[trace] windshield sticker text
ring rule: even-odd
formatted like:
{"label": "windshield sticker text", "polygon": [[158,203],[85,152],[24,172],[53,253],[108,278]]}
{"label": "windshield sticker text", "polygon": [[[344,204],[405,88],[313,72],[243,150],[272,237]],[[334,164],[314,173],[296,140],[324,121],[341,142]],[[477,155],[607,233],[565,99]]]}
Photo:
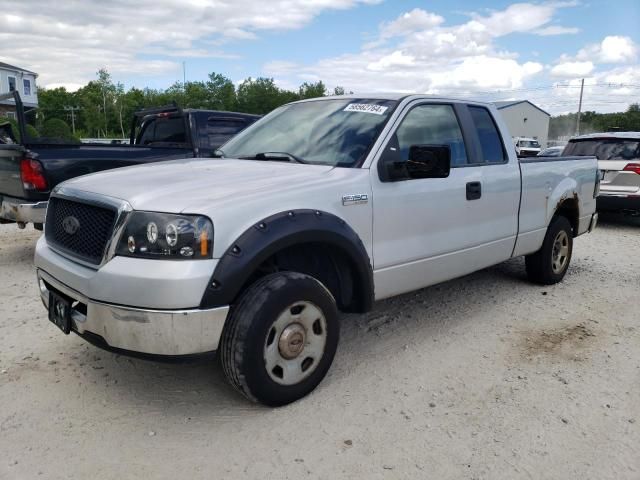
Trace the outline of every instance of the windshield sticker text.
{"label": "windshield sticker text", "polygon": [[385,113],[388,108],[387,106],[382,106],[374,104],[368,104],[352,103],[347,106],[344,111],[350,112],[373,113],[371,114],[381,115]]}

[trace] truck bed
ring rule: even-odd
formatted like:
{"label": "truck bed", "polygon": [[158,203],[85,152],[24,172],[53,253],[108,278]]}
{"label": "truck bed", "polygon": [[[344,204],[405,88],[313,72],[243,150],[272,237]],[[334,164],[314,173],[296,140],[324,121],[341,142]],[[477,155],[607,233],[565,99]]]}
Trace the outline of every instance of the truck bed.
{"label": "truck bed", "polygon": [[543,239],[550,220],[559,205],[567,199],[562,192],[571,191],[575,192],[571,200],[578,213],[578,225],[574,226],[576,236],[588,230],[591,213],[595,210],[594,179],[594,171],[597,172],[597,159],[592,157],[568,156],[566,157],[532,157],[519,159],[522,182],[522,188],[519,218],[519,233],[514,256],[528,254],[538,249]]}

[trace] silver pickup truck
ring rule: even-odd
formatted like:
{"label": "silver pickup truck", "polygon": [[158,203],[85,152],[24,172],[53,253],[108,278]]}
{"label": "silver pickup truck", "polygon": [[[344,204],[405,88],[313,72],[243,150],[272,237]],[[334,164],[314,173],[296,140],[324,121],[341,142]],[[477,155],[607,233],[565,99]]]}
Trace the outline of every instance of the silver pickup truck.
{"label": "silver pickup truck", "polygon": [[192,159],[132,167],[81,177],[61,184],[52,192],[43,236],[36,246],[35,261],[42,300],[53,323],[65,333],[74,332],[100,347],[119,352],[177,356],[217,351],[229,381],[248,398],[269,405],[281,405],[297,400],[313,390],[327,373],[339,343],[339,312],[365,312],[375,307],[373,302],[438,283],[523,255],[530,280],[546,285],[561,281],[570,265],[574,238],[595,228],[598,175],[596,157],[534,157],[518,161],[502,118],[491,104],[415,95],[332,96],[281,106],[222,146],[217,159]]}

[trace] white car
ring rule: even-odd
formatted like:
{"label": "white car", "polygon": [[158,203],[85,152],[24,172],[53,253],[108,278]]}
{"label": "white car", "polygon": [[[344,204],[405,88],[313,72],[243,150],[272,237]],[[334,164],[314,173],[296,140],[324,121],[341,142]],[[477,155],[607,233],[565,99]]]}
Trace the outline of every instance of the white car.
{"label": "white car", "polygon": [[599,196],[597,200],[597,209],[603,211],[628,211],[634,214],[640,213],[640,132],[614,132],[610,133],[595,133],[571,138],[563,153],[570,155],[585,155],[597,157],[599,167],[602,173],[602,181]]}
{"label": "white car", "polygon": [[533,138],[518,137],[514,139],[515,150],[518,157],[524,157],[537,156],[541,151],[541,146],[537,140]]}
{"label": "white car", "polygon": [[37,243],[35,260],[41,295],[51,321],[66,333],[74,332],[100,347],[124,353],[177,356],[217,351],[229,381],[248,398],[272,406],[293,402],[312,391],[327,373],[337,349],[340,325],[338,312],[365,312],[374,308],[374,301],[433,285],[525,254],[529,279],[548,285],[562,280],[570,264],[574,238],[596,226],[597,163],[595,158],[533,158],[517,161],[502,119],[491,104],[414,95],[332,96],[292,103],[275,110],[222,146],[217,159],[192,159],[119,169],[73,179],[59,186],[51,196],[43,237]]}

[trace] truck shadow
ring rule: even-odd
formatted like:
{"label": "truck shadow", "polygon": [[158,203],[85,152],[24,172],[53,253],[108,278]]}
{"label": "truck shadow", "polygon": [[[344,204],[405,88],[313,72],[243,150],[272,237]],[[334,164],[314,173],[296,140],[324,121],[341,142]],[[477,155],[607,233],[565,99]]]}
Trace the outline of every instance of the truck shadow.
{"label": "truck shadow", "polygon": [[635,214],[612,212],[599,212],[599,226],[608,227],[610,226],[615,227],[640,227],[640,212]]}
{"label": "truck shadow", "polygon": [[[363,315],[345,315],[342,320],[341,342],[333,367],[315,394],[333,398],[332,387],[341,392],[340,384],[348,383],[368,373],[367,362],[382,355],[391,355],[416,339],[424,342],[437,335],[444,335],[476,320],[476,316],[487,313],[504,299],[518,296],[520,290],[533,288],[527,281],[522,259],[514,259],[497,266],[451,281],[377,303],[373,311]],[[88,394],[86,385],[82,389],[84,393],[102,398],[100,391],[111,397],[108,401],[138,409],[150,406],[167,416],[186,417],[193,415],[216,419],[233,418],[249,414],[260,415],[269,410],[252,404],[228,385],[217,359],[207,358],[181,363],[161,363],[107,353],[74,338],[75,372],[81,375],[85,383],[97,385],[94,392]],[[78,390],[77,379],[66,377],[69,389]]]}

